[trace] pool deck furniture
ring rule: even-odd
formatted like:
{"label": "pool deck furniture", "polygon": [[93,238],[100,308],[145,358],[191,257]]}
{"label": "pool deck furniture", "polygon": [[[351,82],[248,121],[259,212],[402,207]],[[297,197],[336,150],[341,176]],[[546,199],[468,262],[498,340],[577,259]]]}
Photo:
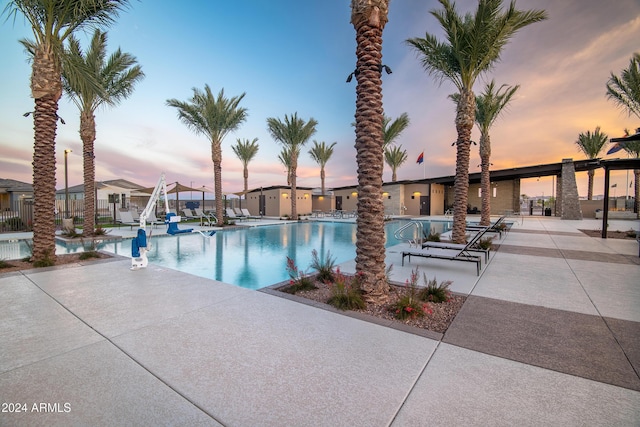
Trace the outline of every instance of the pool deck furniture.
{"label": "pool deck furniture", "polygon": [[489,227],[484,227],[476,232],[470,240],[465,244],[458,244],[451,242],[436,242],[426,241],[421,244],[422,249],[437,248],[441,249],[464,250],[468,252],[479,252],[484,254],[485,258],[485,262],[489,262],[489,256],[490,248],[482,248],[478,246],[478,244],[487,231]]}
{"label": "pool deck furniture", "polygon": [[247,217],[237,215],[235,211],[231,208],[227,208],[225,209],[226,215],[229,219],[241,221],[248,219]]}
{"label": "pool deck furniture", "polygon": [[251,215],[247,208],[241,208],[241,211],[242,215],[248,219],[250,219],[257,220],[261,218],[260,216]]}
{"label": "pool deck furniture", "polygon": [[134,226],[138,226],[140,225],[139,221],[135,221],[131,212],[121,210],[120,212],[119,210],[120,219],[117,221],[118,225],[129,225],[131,230]]}
{"label": "pool deck furniture", "polygon": [[402,266],[404,266],[404,261],[405,257],[409,257],[408,262],[411,262],[411,256],[426,258],[442,259],[446,260],[470,262],[476,263],[477,275],[480,275],[482,260],[480,256],[469,254],[469,243],[461,249],[435,249],[437,248],[422,250],[406,251],[402,251]]}
{"label": "pool deck furniture", "polygon": [[[506,216],[502,216],[494,222],[488,226],[486,232],[497,233],[502,237],[502,232],[508,229],[503,225],[506,218]],[[484,226],[477,224],[466,224],[466,230],[471,231],[477,231],[481,230]]]}

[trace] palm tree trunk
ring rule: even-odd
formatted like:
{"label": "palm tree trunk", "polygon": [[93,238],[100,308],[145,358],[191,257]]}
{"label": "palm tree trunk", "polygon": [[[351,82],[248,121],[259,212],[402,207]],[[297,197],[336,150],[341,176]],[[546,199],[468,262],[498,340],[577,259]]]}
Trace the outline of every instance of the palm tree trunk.
{"label": "palm tree trunk", "polygon": [[396,182],[397,181],[397,177],[396,168],[393,168],[392,171],[392,182]]}
{"label": "palm tree trunk", "polygon": [[468,174],[469,168],[471,131],[475,120],[475,98],[473,92],[469,89],[465,89],[460,92],[460,100],[457,105],[457,112],[455,121],[458,137],[456,144],[457,149],[456,158],[456,168],[454,189],[455,193],[454,198],[454,216],[452,232],[452,240],[457,243],[465,243],[466,239],[465,233],[469,182]]}
{"label": "palm tree trunk", "polygon": [[95,116],[91,113],[81,112],[80,134],[83,144],[83,169],[84,191],[84,211],[83,236],[90,237],[94,235],[95,223],[95,172],[94,149],[94,144],[96,137]]}
{"label": "palm tree trunk", "polygon": [[592,200],[593,194],[593,189],[594,177],[595,171],[593,170],[588,170],[588,195],[587,200]]}
{"label": "palm tree trunk", "polygon": [[56,172],[55,140],[58,116],[58,102],[62,93],[61,73],[53,54],[43,49],[37,49],[34,55],[31,82],[31,91],[35,102],[34,115],[34,144],[33,169],[34,211],[32,261],[55,261],[55,212]]}
{"label": "palm tree trunk", "polygon": [[490,156],[491,152],[490,145],[490,136],[482,134],[480,140],[481,174],[481,219],[480,224],[484,226],[489,226],[491,222],[490,217],[491,212],[490,201],[491,195],[490,172]]}
{"label": "palm tree trunk", "polygon": [[321,167],[320,175],[321,177],[321,195],[324,195],[325,193],[325,172],[324,167]]}
{"label": "palm tree trunk", "polygon": [[384,162],[383,145],[384,140],[383,127],[382,83],[380,66],[382,58],[382,32],[387,20],[388,1],[377,1],[365,3],[352,0],[352,22],[356,30],[357,54],[356,121],[356,143],[358,171],[358,188],[356,248],[356,272],[362,276],[362,285],[367,302],[381,304],[387,301],[389,288],[385,275],[385,260],[384,207],[382,197],[382,178]]}
{"label": "palm tree trunk", "polygon": [[248,168],[246,164],[245,164],[243,169],[244,185],[244,189],[245,197],[248,190]]}
{"label": "palm tree trunk", "polygon": [[216,226],[222,227],[224,224],[224,212],[222,188],[221,171],[221,163],[222,159],[221,144],[219,141],[212,141],[212,159],[214,171],[214,180],[215,202],[217,222]]}
{"label": "palm tree trunk", "polygon": [[296,177],[297,171],[297,165],[298,157],[297,153],[291,152],[291,171],[290,175],[291,187],[291,220],[298,220],[297,211],[297,199],[296,195],[297,191],[297,181]]}

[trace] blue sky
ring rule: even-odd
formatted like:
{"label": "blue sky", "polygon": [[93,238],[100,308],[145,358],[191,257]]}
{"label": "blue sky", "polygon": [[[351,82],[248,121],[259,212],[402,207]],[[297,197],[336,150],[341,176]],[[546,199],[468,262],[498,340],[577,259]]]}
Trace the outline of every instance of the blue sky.
{"label": "blue sky", "polygon": [[[357,184],[354,141],[355,81],[344,82],[355,66],[355,32],[350,22],[350,0],[139,1],[132,4],[108,31],[109,53],[119,48],[136,56],[146,75],[131,97],[115,108],[98,111],[96,148],[97,180],[124,178],[148,187],[154,185],[161,171],[166,173],[168,182],[214,187],[210,143],[178,121],[175,109],[166,106],[166,99],[188,100],[194,87],[202,89],[207,83],[216,94],[222,87],[228,97],[247,93],[240,106],[248,108],[248,120],[223,142],[223,191],[228,194],[242,190],[242,165],[230,148],[238,138],[258,139],[261,150],[249,166],[249,188],[286,184],[286,176],[276,157],[281,148],[266,131],[266,119],[296,112],[304,119],[313,117],[319,122],[314,140],[339,143],[327,167],[327,187]],[[501,62],[474,89],[479,93],[488,79],[495,78],[498,84],[522,85],[506,114],[493,126],[492,137],[492,168],[499,169],[584,158],[574,144],[579,134],[599,127],[611,137],[621,135],[624,128],[635,129],[640,122],[617,109],[604,95],[609,74],[626,68],[634,51],[640,51],[640,3],[636,0],[619,0],[607,3],[595,0],[516,0],[518,9],[546,9],[550,19],[523,29],[505,49]],[[384,112],[394,118],[407,111],[412,124],[398,141],[408,151],[409,159],[398,171],[399,180],[452,175],[455,167],[454,107],[447,96],[455,90],[449,83],[439,83],[424,72],[415,53],[404,42],[407,38],[424,36],[426,31],[440,35],[439,25],[429,11],[440,6],[435,0],[391,0],[389,20],[383,35],[383,63],[391,67],[393,74],[383,76]],[[34,109],[29,90],[30,65],[18,39],[33,36],[21,17],[15,22],[0,23],[0,52],[3,59],[0,80],[0,177],[32,182],[33,122],[21,114]],[[78,135],[79,121],[77,108],[63,97],[58,113],[67,123],[58,127],[56,147],[58,156],[57,188],[64,186],[63,150],[69,147],[69,181],[71,186],[82,182],[81,142]],[[304,150],[299,162],[298,179],[299,186],[320,187],[319,169]],[[531,195],[551,192],[551,178],[523,182],[523,192]],[[460,0],[457,7],[464,12],[474,9],[476,1]],[[624,189],[627,174],[620,172],[611,181]],[[478,172],[479,156],[473,149],[470,172]],[[597,174],[595,194],[602,193],[602,173]],[[586,177],[579,176],[579,192],[586,195]],[[414,163],[421,151],[425,151],[425,167]],[[385,167],[385,180],[390,180],[390,171]],[[83,42],[89,37],[79,34]]]}

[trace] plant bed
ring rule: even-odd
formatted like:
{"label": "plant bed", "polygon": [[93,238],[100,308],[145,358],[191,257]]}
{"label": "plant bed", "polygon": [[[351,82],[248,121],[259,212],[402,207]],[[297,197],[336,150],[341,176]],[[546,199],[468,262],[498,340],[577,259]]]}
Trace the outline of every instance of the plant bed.
{"label": "plant bed", "polygon": [[[83,252],[70,254],[58,255],[57,254],[54,266],[77,263],[82,263],[84,264],[93,260],[103,259],[112,257],[111,255],[101,252],[92,252],[92,256],[85,258],[87,253]],[[28,270],[36,268],[33,263],[27,260],[2,260],[0,263],[0,274],[24,270]]]}
{"label": "plant bed", "polygon": [[[403,297],[407,297],[412,290],[410,286],[397,284],[390,284],[389,298],[386,304],[380,305],[365,303],[365,307],[361,309],[349,310],[355,313],[363,313],[385,321],[422,329],[443,334],[448,328],[466,300],[466,296],[450,293],[447,301],[438,303],[428,302],[420,302],[421,305],[425,304],[428,310],[423,316],[412,316],[402,319],[397,319],[397,304]],[[333,296],[332,285],[324,282],[314,281],[315,289],[294,292],[296,297],[302,298],[313,302],[327,304],[327,307],[331,307],[328,303],[329,299]],[[276,291],[283,292],[292,285],[288,283],[274,288]],[[354,276],[345,276],[351,278]]]}

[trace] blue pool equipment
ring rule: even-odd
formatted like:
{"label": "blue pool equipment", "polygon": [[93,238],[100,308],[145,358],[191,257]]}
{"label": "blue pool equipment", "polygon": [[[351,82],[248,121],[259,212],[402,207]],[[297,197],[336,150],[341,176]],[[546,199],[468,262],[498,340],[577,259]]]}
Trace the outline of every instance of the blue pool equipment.
{"label": "blue pool equipment", "polygon": [[170,212],[166,214],[166,219],[165,221],[168,225],[167,233],[172,235],[186,233],[190,233],[194,230],[192,228],[188,229],[179,229],[177,225],[180,221],[181,217],[176,215],[175,213]]}
{"label": "blue pool equipment", "polygon": [[144,268],[148,265],[148,260],[146,254],[149,248],[147,246],[147,237],[144,229],[138,229],[136,237],[132,241],[132,264],[131,269],[135,269]]}

